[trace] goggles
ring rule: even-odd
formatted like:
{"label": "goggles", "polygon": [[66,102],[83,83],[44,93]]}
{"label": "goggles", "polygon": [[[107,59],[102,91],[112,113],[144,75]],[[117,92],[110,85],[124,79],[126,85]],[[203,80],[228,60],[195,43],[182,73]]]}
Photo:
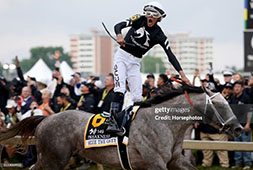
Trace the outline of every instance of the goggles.
{"label": "goggles", "polygon": [[159,12],[157,11],[146,11],[143,13],[147,16],[151,16],[155,18],[160,18],[161,16]]}

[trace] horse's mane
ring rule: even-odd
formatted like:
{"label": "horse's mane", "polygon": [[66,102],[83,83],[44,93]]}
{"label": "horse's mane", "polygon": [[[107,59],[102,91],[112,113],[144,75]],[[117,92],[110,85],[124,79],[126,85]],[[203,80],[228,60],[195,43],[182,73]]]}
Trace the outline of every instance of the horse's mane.
{"label": "horse's mane", "polygon": [[170,83],[167,83],[160,87],[153,90],[152,91],[153,95],[154,94],[152,97],[141,103],[141,107],[149,107],[155,104],[158,104],[170,99],[179,95],[184,94],[185,89],[188,93],[202,93],[204,92],[202,88],[201,87],[191,86],[188,85],[184,83],[178,88],[174,88]]}

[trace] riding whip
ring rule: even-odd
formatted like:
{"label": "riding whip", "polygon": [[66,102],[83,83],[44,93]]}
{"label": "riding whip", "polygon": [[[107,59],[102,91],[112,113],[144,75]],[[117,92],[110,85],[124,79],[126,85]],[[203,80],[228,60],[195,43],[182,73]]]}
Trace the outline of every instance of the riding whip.
{"label": "riding whip", "polygon": [[[103,22],[102,23],[102,24],[104,28],[107,33],[113,40],[117,42],[117,39],[112,36],[108,30]],[[125,45],[128,45],[134,47],[135,45],[131,43],[124,42]]]}

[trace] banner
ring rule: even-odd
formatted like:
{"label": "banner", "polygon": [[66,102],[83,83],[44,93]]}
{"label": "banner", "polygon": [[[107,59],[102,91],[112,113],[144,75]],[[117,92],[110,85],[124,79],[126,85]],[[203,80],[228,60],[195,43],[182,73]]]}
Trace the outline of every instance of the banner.
{"label": "banner", "polygon": [[245,30],[244,33],[244,71],[248,72],[252,72],[253,70],[253,30],[249,31],[250,30]]}
{"label": "banner", "polygon": [[245,0],[245,4],[244,15],[245,25],[245,29],[253,29],[253,0]]}

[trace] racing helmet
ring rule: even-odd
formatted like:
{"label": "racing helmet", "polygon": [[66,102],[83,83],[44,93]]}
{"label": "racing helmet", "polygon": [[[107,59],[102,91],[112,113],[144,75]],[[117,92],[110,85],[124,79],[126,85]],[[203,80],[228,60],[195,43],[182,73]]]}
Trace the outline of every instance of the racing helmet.
{"label": "racing helmet", "polygon": [[161,19],[166,17],[166,14],[163,7],[159,2],[154,1],[152,2],[151,2],[145,5],[143,9],[143,11],[144,15],[148,16],[152,15],[155,18],[159,18]]}

